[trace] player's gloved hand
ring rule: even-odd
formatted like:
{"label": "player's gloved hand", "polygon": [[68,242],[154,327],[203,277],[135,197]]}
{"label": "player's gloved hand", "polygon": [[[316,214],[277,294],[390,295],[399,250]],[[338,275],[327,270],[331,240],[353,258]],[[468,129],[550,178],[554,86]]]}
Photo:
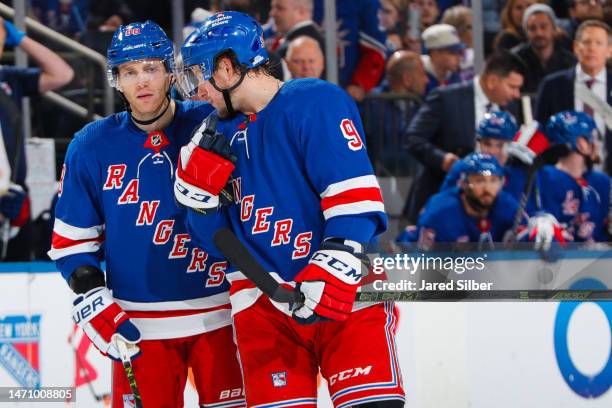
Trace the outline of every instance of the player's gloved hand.
{"label": "player's gloved hand", "polygon": [[528,220],[528,240],[535,243],[535,249],[547,251],[550,249],[552,242],[558,242],[564,244],[567,240],[566,233],[555,217],[551,213],[541,213],[536,214]]}
{"label": "player's gloved hand", "polygon": [[195,131],[190,142],[181,148],[174,189],[176,199],[181,204],[202,213],[214,212],[222,205],[229,205],[233,200],[233,195],[228,184],[231,174],[235,167],[236,157],[231,151],[229,142],[225,136],[216,131],[217,116],[211,114]]}
{"label": "player's gloved hand", "polygon": [[6,31],[6,35],[5,44],[10,46],[17,47],[22,41],[26,34],[25,32],[17,30],[17,28],[9,21],[3,20],[4,27]]}
{"label": "player's gloved hand", "polygon": [[113,299],[108,289],[104,287],[97,287],[76,298],[73,304],[73,320],[85,333],[99,351],[115,360],[120,361],[120,354],[115,342],[118,338],[128,344],[128,350],[131,358],[135,357],[141,352],[136,344],[141,340],[141,335],[138,329],[129,319],[126,313]]}
{"label": "player's gloved hand", "polygon": [[508,143],[508,155],[517,159],[529,167],[537,155],[546,149],[549,145],[547,138],[541,130],[538,122],[534,121],[529,125],[523,127],[515,136],[512,142]]}
{"label": "player's gloved hand", "polygon": [[308,264],[295,278],[296,288],[304,294],[304,303],[297,306],[293,311],[293,317],[298,323],[307,324],[328,320],[345,321],[351,313],[357,290],[360,285],[363,274],[362,268],[367,266],[367,256],[361,252],[361,245],[355,242],[336,239],[329,239],[323,242],[319,250],[313,254]]}
{"label": "player's gloved hand", "polygon": [[0,196],[0,213],[7,219],[11,220],[15,220],[20,217],[21,213],[24,208],[26,198],[26,194],[24,190],[20,185],[12,183],[9,188],[6,194]]}

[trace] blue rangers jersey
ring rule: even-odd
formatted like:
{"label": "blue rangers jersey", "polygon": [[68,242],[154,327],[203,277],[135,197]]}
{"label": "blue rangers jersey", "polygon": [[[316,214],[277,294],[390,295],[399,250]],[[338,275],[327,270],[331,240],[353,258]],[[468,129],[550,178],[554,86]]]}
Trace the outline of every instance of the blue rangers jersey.
{"label": "blue rangers jersey", "polygon": [[425,207],[418,220],[416,231],[407,230],[397,238],[397,242],[406,242],[416,238],[421,249],[431,249],[435,243],[464,243],[468,242],[490,244],[503,241],[504,235],[511,230],[518,205],[517,201],[504,191],[500,191],[487,217],[481,219],[468,215],[465,211],[460,196],[461,192],[459,187],[452,187],[431,197]]}
{"label": "blue rangers jersey", "polygon": [[[268,105],[254,116],[239,115],[232,120],[220,120],[217,129],[231,140],[231,148],[238,158],[232,181],[235,203],[212,215],[202,215],[189,210],[189,221],[192,236],[197,243],[211,253],[218,253],[212,242],[210,231],[223,226],[229,226],[263,266],[279,281],[291,282],[297,273],[303,269],[324,238],[335,237],[365,242],[386,229],[387,221],[380,189],[368,158],[363,138],[364,132],[357,107],[349,95],[335,85],[316,79],[297,79],[285,83]],[[260,293],[238,271],[227,275],[231,282],[233,314],[255,302]]]}
{"label": "blue rangers jersey", "polygon": [[596,171],[588,171],[581,179],[576,179],[566,172],[559,169],[554,166],[544,166],[540,172],[539,177],[540,196],[542,201],[543,210],[554,215],[560,223],[565,225],[566,229],[573,237],[575,241],[582,242],[608,241],[607,230],[608,216],[610,201],[610,177],[603,173]]}
{"label": "blue rangers jersey", "polygon": [[79,265],[100,266],[101,254],[106,262],[106,279],[115,299],[131,317],[145,339],[177,338],[198,334],[230,324],[228,284],[225,278],[226,263],[195,247],[186,229],[186,210],[178,207],[173,196],[174,173],[180,147],[188,142],[192,131],[212,109],[209,104],[177,103],[175,117],[166,129],[148,134],[135,126],[125,111],[89,124],[76,134],[68,149],[62,174],[57,205],[52,244],[49,254],[66,280]]}

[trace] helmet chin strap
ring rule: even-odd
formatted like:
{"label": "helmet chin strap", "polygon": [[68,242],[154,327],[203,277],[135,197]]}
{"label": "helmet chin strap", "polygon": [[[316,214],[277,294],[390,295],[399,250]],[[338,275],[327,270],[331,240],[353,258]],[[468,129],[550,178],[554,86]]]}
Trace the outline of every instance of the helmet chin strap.
{"label": "helmet chin strap", "polygon": [[219,88],[212,76],[209,81],[214,89],[222,93],[228,112],[229,119],[235,116],[236,112],[231,101],[230,94],[233,90],[240,86],[244,79],[247,73],[247,69],[241,66],[241,75],[237,83],[228,88],[224,89]]}

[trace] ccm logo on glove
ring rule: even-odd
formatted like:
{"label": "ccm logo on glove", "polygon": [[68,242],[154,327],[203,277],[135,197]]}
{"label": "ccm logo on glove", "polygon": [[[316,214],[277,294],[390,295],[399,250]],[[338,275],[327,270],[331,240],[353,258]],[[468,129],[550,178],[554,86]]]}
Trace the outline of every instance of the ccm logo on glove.
{"label": "ccm logo on glove", "polygon": [[[334,256],[334,251],[317,251],[312,257],[309,263],[317,265],[331,272],[330,268],[343,276],[338,276],[338,274],[333,274],[335,275],[345,282],[351,284],[355,284],[359,283],[362,277],[361,271],[346,263]],[[346,253],[343,253],[344,257],[346,257]],[[344,275],[347,279],[342,279]]]}

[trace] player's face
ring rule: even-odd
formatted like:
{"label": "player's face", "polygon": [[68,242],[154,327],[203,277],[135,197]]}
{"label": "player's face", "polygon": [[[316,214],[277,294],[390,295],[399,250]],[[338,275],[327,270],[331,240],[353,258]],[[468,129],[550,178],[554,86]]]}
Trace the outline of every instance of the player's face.
{"label": "player's face", "polygon": [[579,39],[577,38],[574,43],[574,51],[583,70],[591,75],[595,75],[605,67],[607,59],[612,56],[612,48],[609,43],[607,32],[603,28],[597,27],[588,27],[583,30]]}
{"label": "player's face", "polygon": [[125,96],[134,114],[139,117],[145,118],[156,113],[165,101],[172,76],[166,70],[164,63],[160,60],[149,59],[149,60],[134,61],[123,64],[118,67],[118,75],[117,80],[118,88]]}
{"label": "player's face", "polygon": [[502,177],[497,176],[478,174],[473,174],[468,176],[466,183],[467,185],[464,190],[469,195],[480,203],[483,207],[488,208],[492,206],[502,185]]}
{"label": "player's face", "polygon": [[507,143],[509,142],[500,139],[488,138],[483,138],[479,140],[480,151],[483,153],[488,154],[495,157],[502,166],[506,164],[507,158]]}
{"label": "player's face", "polygon": [[502,77],[495,75],[490,75],[491,87],[490,85],[491,101],[500,105],[501,106],[506,106],[512,101],[520,97],[520,89],[523,84],[523,77],[518,73],[512,71],[509,75]]}

